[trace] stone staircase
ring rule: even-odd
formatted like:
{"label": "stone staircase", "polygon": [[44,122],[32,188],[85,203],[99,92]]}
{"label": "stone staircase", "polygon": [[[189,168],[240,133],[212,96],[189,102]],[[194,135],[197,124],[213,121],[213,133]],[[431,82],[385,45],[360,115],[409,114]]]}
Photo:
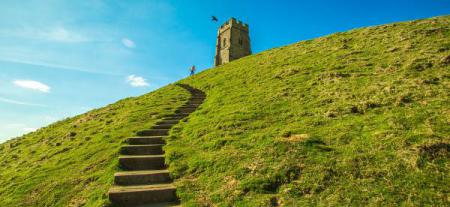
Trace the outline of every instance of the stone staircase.
{"label": "stone staircase", "polygon": [[190,113],[194,112],[197,108],[205,100],[205,94],[199,90],[183,84],[178,84],[187,90],[191,93],[191,97],[187,103],[176,110],[175,114],[170,115],[165,117],[150,129],[143,130],[138,132],[136,137],[131,137],[127,139],[128,145],[122,146],[119,159],[119,165],[124,171],[115,173],[114,178],[114,185],[109,191],[109,198],[113,205],[126,207],[131,206],[173,206],[177,205],[176,189],[171,179],[165,163],[163,147],[165,143],[164,138],[168,135],[171,128],[181,120],[186,118]]}

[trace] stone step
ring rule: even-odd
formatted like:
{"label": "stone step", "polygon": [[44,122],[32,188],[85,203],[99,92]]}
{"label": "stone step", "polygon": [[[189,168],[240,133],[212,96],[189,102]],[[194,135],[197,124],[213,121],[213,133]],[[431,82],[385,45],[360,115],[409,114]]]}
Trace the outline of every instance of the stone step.
{"label": "stone step", "polygon": [[179,108],[174,112],[179,113],[190,113],[196,110],[198,108],[196,107],[182,107],[180,108]]}
{"label": "stone step", "polygon": [[193,94],[192,96],[192,93],[190,98],[189,96],[189,99],[196,98],[206,98],[206,96],[202,94]]}
{"label": "stone step", "polygon": [[199,95],[197,96],[193,96],[189,98],[189,100],[198,99],[202,99],[203,100],[207,97]]}
{"label": "stone step", "polygon": [[157,121],[157,125],[172,124],[173,124],[173,125],[178,123],[180,121],[178,120],[162,120],[158,122]]}
{"label": "stone step", "polygon": [[163,120],[160,121],[164,121],[168,120],[172,121],[177,120],[175,121],[181,122],[179,121],[183,119],[186,117],[177,117],[173,118],[173,116],[169,117],[164,117]]}
{"label": "stone step", "polygon": [[112,187],[109,191],[109,198],[112,203],[125,207],[142,205],[152,203],[177,201],[176,192],[176,187],[172,184],[156,184],[154,185],[149,185],[127,186],[116,186]]}
{"label": "stone step", "polygon": [[175,202],[166,202],[162,203],[148,204],[136,206],[137,207],[181,207],[180,203],[177,201],[173,201]]}
{"label": "stone step", "polygon": [[153,126],[152,125],[152,129],[168,129],[173,128],[171,127],[175,124],[157,124]]}
{"label": "stone step", "polygon": [[193,101],[189,101],[188,104],[202,104],[203,102],[203,100],[191,100]]}
{"label": "stone step", "polygon": [[137,132],[137,135],[140,136],[164,136],[168,135],[169,129],[150,129],[146,130],[142,130]]}
{"label": "stone step", "polygon": [[150,129],[144,130],[137,132],[138,137],[131,137],[127,139],[128,144],[120,149],[122,154],[119,158],[119,164],[121,168],[128,171],[119,172],[114,174],[114,182],[116,186],[112,187],[109,192],[109,196],[110,200],[114,206],[122,206],[126,207],[130,206],[139,207],[159,207],[178,206],[176,194],[176,187],[172,184],[168,183],[172,181],[166,167],[163,153],[164,137],[168,135],[171,128],[181,120],[187,117],[199,107],[206,98],[206,94],[199,90],[183,84],[177,84],[190,92],[191,96],[185,104],[177,109],[174,114],[165,117]]}
{"label": "stone step", "polygon": [[170,119],[181,119],[190,115],[190,113],[177,113],[170,115],[165,117],[165,118]]}
{"label": "stone step", "polygon": [[139,185],[152,184],[167,183],[171,181],[170,175],[168,170],[152,170],[148,171],[131,171],[119,172],[114,174],[115,182],[116,185],[126,186],[131,185]]}
{"label": "stone step", "polygon": [[187,101],[203,101],[205,98],[206,97],[192,97]]}
{"label": "stone step", "polygon": [[202,105],[200,104],[186,104],[180,107],[193,107],[198,108],[198,106]]}
{"label": "stone step", "polygon": [[195,109],[193,110],[188,110],[190,109],[184,110],[186,109],[177,109],[173,115],[184,115],[188,116],[189,115],[193,112],[195,111]]}
{"label": "stone step", "polygon": [[165,118],[170,119],[181,120],[187,117],[188,116],[178,116],[172,115],[174,116],[167,117]]}
{"label": "stone step", "polygon": [[203,93],[203,91],[197,89],[191,88],[184,88],[192,94],[193,93]]}
{"label": "stone step", "polygon": [[126,155],[157,155],[164,154],[164,152],[162,148],[163,146],[163,144],[151,144],[149,145],[126,145],[121,147],[121,154]]}
{"label": "stone step", "polygon": [[127,170],[159,170],[164,169],[166,168],[164,159],[164,155],[126,155],[124,156],[120,156],[119,159],[119,164],[122,169]]}
{"label": "stone step", "polygon": [[198,108],[197,106],[182,106],[180,107],[176,110],[181,109],[193,109],[194,110]]}
{"label": "stone step", "polygon": [[188,91],[192,94],[206,94],[202,91],[197,89],[192,89],[194,90],[190,90]]}
{"label": "stone step", "polygon": [[191,113],[195,111],[196,110],[198,110],[199,106],[195,106],[195,107],[184,108],[180,108],[175,111],[176,112],[180,112]]}
{"label": "stone step", "polygon": [[188,101],[191,100],[191,101],[194,100],[203,100],[207,98],[204,96],[193,96],[189,98]]}
{"label": "stone step", "polygon": [[156,144],[165,144],[165,142],[162,136],[149,136],[145,137],[131,137],[127,138],[127,143],[131,145],[139,145]]}
{"label": "stone step", "polygon": [[179,116],[183,116],[186,117],[190,115],[192,113],[188,112],[190,113],[186,112],[174,112],[176,113],[169,116],[167,117],[174,117],[175,115],[175,117]]}

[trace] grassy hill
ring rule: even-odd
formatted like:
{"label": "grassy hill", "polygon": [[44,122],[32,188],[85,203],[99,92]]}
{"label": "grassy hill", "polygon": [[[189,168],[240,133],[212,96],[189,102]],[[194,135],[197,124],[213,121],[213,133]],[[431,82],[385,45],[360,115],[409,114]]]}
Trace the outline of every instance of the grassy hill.
{"label": "grassy hill", "polygon": [[[450,15],[436,18],[357,29],[262,52],[203,72],[180,82],[199,88],[208,94],[204,104],[185,122],[175,126],[166,147],[167,161],[178,186],[178,194],[186,206],[295,206],[328,205],[419,206],[423,205],[448,206],[450,202],[450,106]],[[134,131],[151,126],[161,116],[171,112],[189,96],[183,89],[171,85],[138,98],[126,99],[115,104],[58,123],[0,145],[0,206],[101,206],[108,203],[106,193],[117,167],[118,149],[124,137],[133,135]]]}
{"label": "grassy hill", "polygon": [[125,138],[133,135],[137,131],[151,126],[163,116],[171,113],[185,102],[190,96],[187,91],[179,87],[171,85],[141,97],[124,99],[114,104],[68,119],[60,121],[37,131],[12,140],[0,145],[0,206],[94,206],[104,206],[108,201],[107,192],[113,180],[113,175],[118,169],[118,158],[120,145]]}

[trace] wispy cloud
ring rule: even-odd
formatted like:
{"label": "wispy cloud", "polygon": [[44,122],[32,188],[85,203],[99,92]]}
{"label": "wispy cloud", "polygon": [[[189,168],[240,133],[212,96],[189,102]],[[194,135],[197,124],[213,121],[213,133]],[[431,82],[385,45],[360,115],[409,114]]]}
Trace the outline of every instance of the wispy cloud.
{"label": "wispy cloud", "polygon": [[37,130],[37,128],[31,127],[25,127],[21,129],[25,132],[23,133],[27,133],[32,132]]}
{"label": "wispy cloud", "polygon": [[0,97],[0,102],[12,104],[19,105],[31,106],[44,107],[48,107],[47,105],[31,103],[19,101],[11,99],[4,98]]}
{"label": "wispy cloud", "polygon": [[41,82],[32,80],[16,80],[12,82],[14,83],[13,84],[19,87],[23,88],[37,91],[47,93],[51,92],[50,91],[50,87],[47,85]]}
{"label": "wispy cloud", "polygon": [[49,29],[45,31],[38,31],[34,34],[37,34],[39,38],[45,39],[51,41],[62,42],[71,43],[82,42],[86,42],[90,40],[85,36],[74,31],[70,31],[63,27],[55,27]]}
{"label": "wispy cloud", "polygon": [[149,85],[144,78],[139,76],[134,75],[130,75],[127,77],[127,81],[131,86],[136,87],[145,87],[149,86]]}
{"label": "wispy cloud", "polygon": [[127,38],[123,38],[122,41],[122,43],[125,47],[130,48],[135,48],[136,44],[134,43],[135,42]]}
{"label": "wispy cloud", "polygon": [[66,65],[50,63],[46,62],[36,61],[31,61],[15,59],[11,58],[7,59],[0,58],[1,63],[2,62],[6,62],[23,64],[36,66],[40,66],[48,68],[59,69],[73,71],[88,73],[93,74],[108,75],[117,76],[124,75],[122,74],[114,73],[102,72],[83,68],[79,67]]}
{"label": "wispy cloud", "polygon": [[11,36],[28,39],[44,40],[46,41],[66,43],[76,43],[92,41],[86,36],[74,30],[70,30],[62,26],[57,26],[55,27],[44,28],[26,27],[18,29],[11,29],[7,30],[7,29],[0,30],[0,35]]}

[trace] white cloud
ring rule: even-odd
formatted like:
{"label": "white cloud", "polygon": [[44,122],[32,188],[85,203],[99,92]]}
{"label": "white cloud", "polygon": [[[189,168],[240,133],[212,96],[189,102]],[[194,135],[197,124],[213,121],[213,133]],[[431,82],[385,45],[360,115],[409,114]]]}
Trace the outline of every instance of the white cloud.
{"label": "white cloud", "polygon": [[32,132],[37,130],[37,128],[29,127],[24,127],[23,130],[25,133]]}
{"label": "white cloud", "polygon": [[88,41],[88,39],[82,35],[80,34],[75,33],[71,31],[69,31],[63,27],[56,27],[54,28],[50,29],[52,30],[42,32],[41,35],[45,38],[52,41],[67,42],[84,42]]}
{"label": "white cloud", "polygon": [[92,41],[84,35],[73,30],[69,30],[62,26],[57,26],[55,27],[42,28],[30,27],[26,27],[18,29],[14,29],[6,30],[4,29],[0,30],[0,35],[16,36],[21,38],[34,39],[43,40],[55,42],[74,43],[85,42]]}
{"label": "white cloud", "polygon": [[0,126],[0,131],[2,132],[0,135],[0,143],[1,143],[11,138],[19,136],[27,133],[32,132],[37,130],[37,128],[28,126],[27,124],[21,123],[9,123],[3,124],[3,122]]}
{"label": "white cloud", "polygon": [[40,61],[30,61],[15,59],[6,59],[0,58],[0,62],[7,62],[23,64],[29,65],[40,66],[53,69],[59,69],[64,70],[81,72],[95,74],[108,75],[117,76],[122,75],[124,74],[105,72],[97,71],[89,69],[86,69],[74,66],[57,64],[44,62]]}
{"label": "white cloud", "polygon": [[2,102],[12,104],[18,105],[33,106],[44,107],[48,107],[47,105],[37,104],[24,102],[10,99],[0,97],[0,102]]}
{"label": "white cloud", "polygon": [[130,48],[135,48],[136,45],[135,44],[133,41],[127,38],[123,38],[122,40],[122,44],[127,47]]}
{"label": "white cloud", "polygon": [[136,87],[144,87],[149,86],[149,85],[144,78],[139,76],[134,75],[130,75],[127,77],[127,81],[131,86]]}
{"label": "white cloud", "polygon": [[46,93],[49,93],[50,89],[51,88],[47,85],[43,83],[37,81],[29,80],[15,80],[14,82],[13,80],[14,85],[24,88],[28,89],[35,90]]}

